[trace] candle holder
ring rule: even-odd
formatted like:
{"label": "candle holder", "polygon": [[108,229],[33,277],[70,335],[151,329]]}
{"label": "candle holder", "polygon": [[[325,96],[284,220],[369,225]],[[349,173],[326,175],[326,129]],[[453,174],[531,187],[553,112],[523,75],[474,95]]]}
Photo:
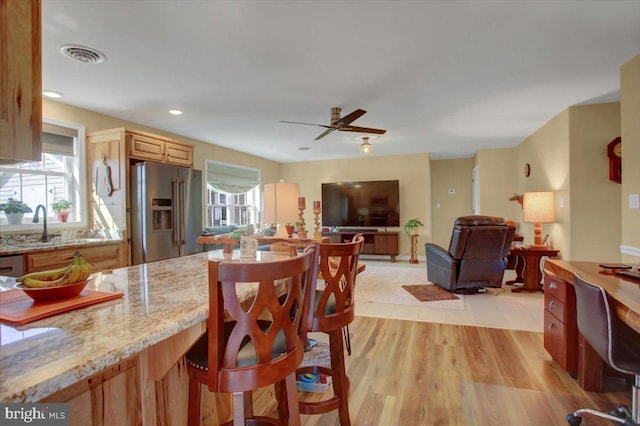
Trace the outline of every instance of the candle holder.
{"label": "candle holder", "polygon": [[314,228],[315,232],[314,234],[314,238],[318,239],[322,237],[322,233],[320,231],[320,226],[319,215],[321,211],[319,203],[319,201],[315,202],[314,201],[314,206],[313,210],[314,216],[314,224],[315,224]]}
{"label": "candle holder", "polygon": [[306,225],[304,217],[304,207],[300,207],[298,208],[299,212],[299,216],[298,214],[300,220],[298,223],[298,232],[299,234],[301,230],[302,231],[306,233],[305,225]]}

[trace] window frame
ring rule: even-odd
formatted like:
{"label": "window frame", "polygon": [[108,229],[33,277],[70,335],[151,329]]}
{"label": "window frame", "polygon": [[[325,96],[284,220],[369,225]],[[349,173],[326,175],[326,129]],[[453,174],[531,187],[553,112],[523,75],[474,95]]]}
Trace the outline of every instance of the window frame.
{"label": "window frame", "polygon": [[[77,137],[74,146],[74,173],[77,178],[77,186],[78,198],[77,215],[79,220],[71,222],[65,222],[49,221],[56,216],[47,206],[47,226],[48,230],[63,230],[79,228],[87,228],[88,220],[87,196],[88,190],[86,158],[86,126],[80,124],[46,117],[42,117],[42,123],[70,129],[77,131]],[[30,222],[17,225],[4,223],[3,222],[1,232],[11,232],[34,231],[42,230],[43,223],[42,219],[37,223]],[[30,206],[33,211],[30,215],[35,214],[35,206]]]}
{"label": "window frame", "polygon": [[[260,222],[262,203],[262,194],[260,190],[261,184],[261,170],[257,168],[244,166],[209,159],[205,159],[204,184],[204,216],[204,227],[228,226],[231,225],[243,227],[247,225],[241,225],[229,224],[229,215],[236,216],[234,209],[246,206],[246,209],[254,209],[254,223],[247,221],[247,224],[252,224],[257,227]],[[243,193],[237,194],[233,194],[214,189],[208,182],[207,175],[209,164],[218,164],[235,168],[253,170],[258,172],[258,184],[251,191],[256,191],[255,199],[258,205],[242,204],[231,204],[228,202],[229,198],[237,199],[235,198],[247,195],[250,191]],[[217,206],[220,209],[227,208],[227,214],[226,225],[216,225],[208,223],[211,215],[215,216],[215,210]],[[209,203],[211,196],[216,193],[225,195],[225,203],[215,203],[216,199],[214,195],[214,203]],[[214,216],[211,220],[215,221]],[[212,211],[210,212],[210,205]]]}

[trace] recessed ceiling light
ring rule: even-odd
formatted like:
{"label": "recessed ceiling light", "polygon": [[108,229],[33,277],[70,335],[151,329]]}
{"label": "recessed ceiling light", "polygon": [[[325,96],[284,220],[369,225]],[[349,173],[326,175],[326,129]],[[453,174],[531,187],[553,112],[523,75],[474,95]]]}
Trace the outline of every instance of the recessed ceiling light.
{"label": "recessed ceiling light", "polygon": [[183,114],[183,111],[175,109],[171,109],[170,111],[169,109],[169,113],[173,115],[179,115]]}
{"label": "recessed ceiling light", "polygon": [[42,92],[43,96],[50,98],[61,98],[62,96],[62,94],[58,92],[52,91],[44,91]]}

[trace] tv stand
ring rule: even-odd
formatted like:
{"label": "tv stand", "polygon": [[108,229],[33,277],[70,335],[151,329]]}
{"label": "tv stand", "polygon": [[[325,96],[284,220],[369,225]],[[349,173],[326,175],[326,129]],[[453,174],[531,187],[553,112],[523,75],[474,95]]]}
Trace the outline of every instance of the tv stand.
{"label": "tv stand", "polygon": [[348,231],[344,230],[337,232],[322,232],[323,237],[330,237],[332,243],[337,243],[350,242],[357,233],[363,234],[364,242],[362,254],[383,255],[389,255],[392,263],[396,263],[396,258],[399,253],[399,233],[395,232],[365,231],[354,229]]}

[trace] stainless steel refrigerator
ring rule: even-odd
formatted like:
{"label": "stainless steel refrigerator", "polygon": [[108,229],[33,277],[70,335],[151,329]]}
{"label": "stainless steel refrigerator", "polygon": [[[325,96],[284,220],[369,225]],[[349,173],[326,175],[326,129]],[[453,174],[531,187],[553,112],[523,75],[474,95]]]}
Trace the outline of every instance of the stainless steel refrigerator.
{"label": "stainless steel refrigerator", "polygon": [[200,170],[157,163],[144,162],[131,166],[131,213],[132,263],[138,264],[202,252],[201,246],[195,241],[202,231],[202,174]]}

